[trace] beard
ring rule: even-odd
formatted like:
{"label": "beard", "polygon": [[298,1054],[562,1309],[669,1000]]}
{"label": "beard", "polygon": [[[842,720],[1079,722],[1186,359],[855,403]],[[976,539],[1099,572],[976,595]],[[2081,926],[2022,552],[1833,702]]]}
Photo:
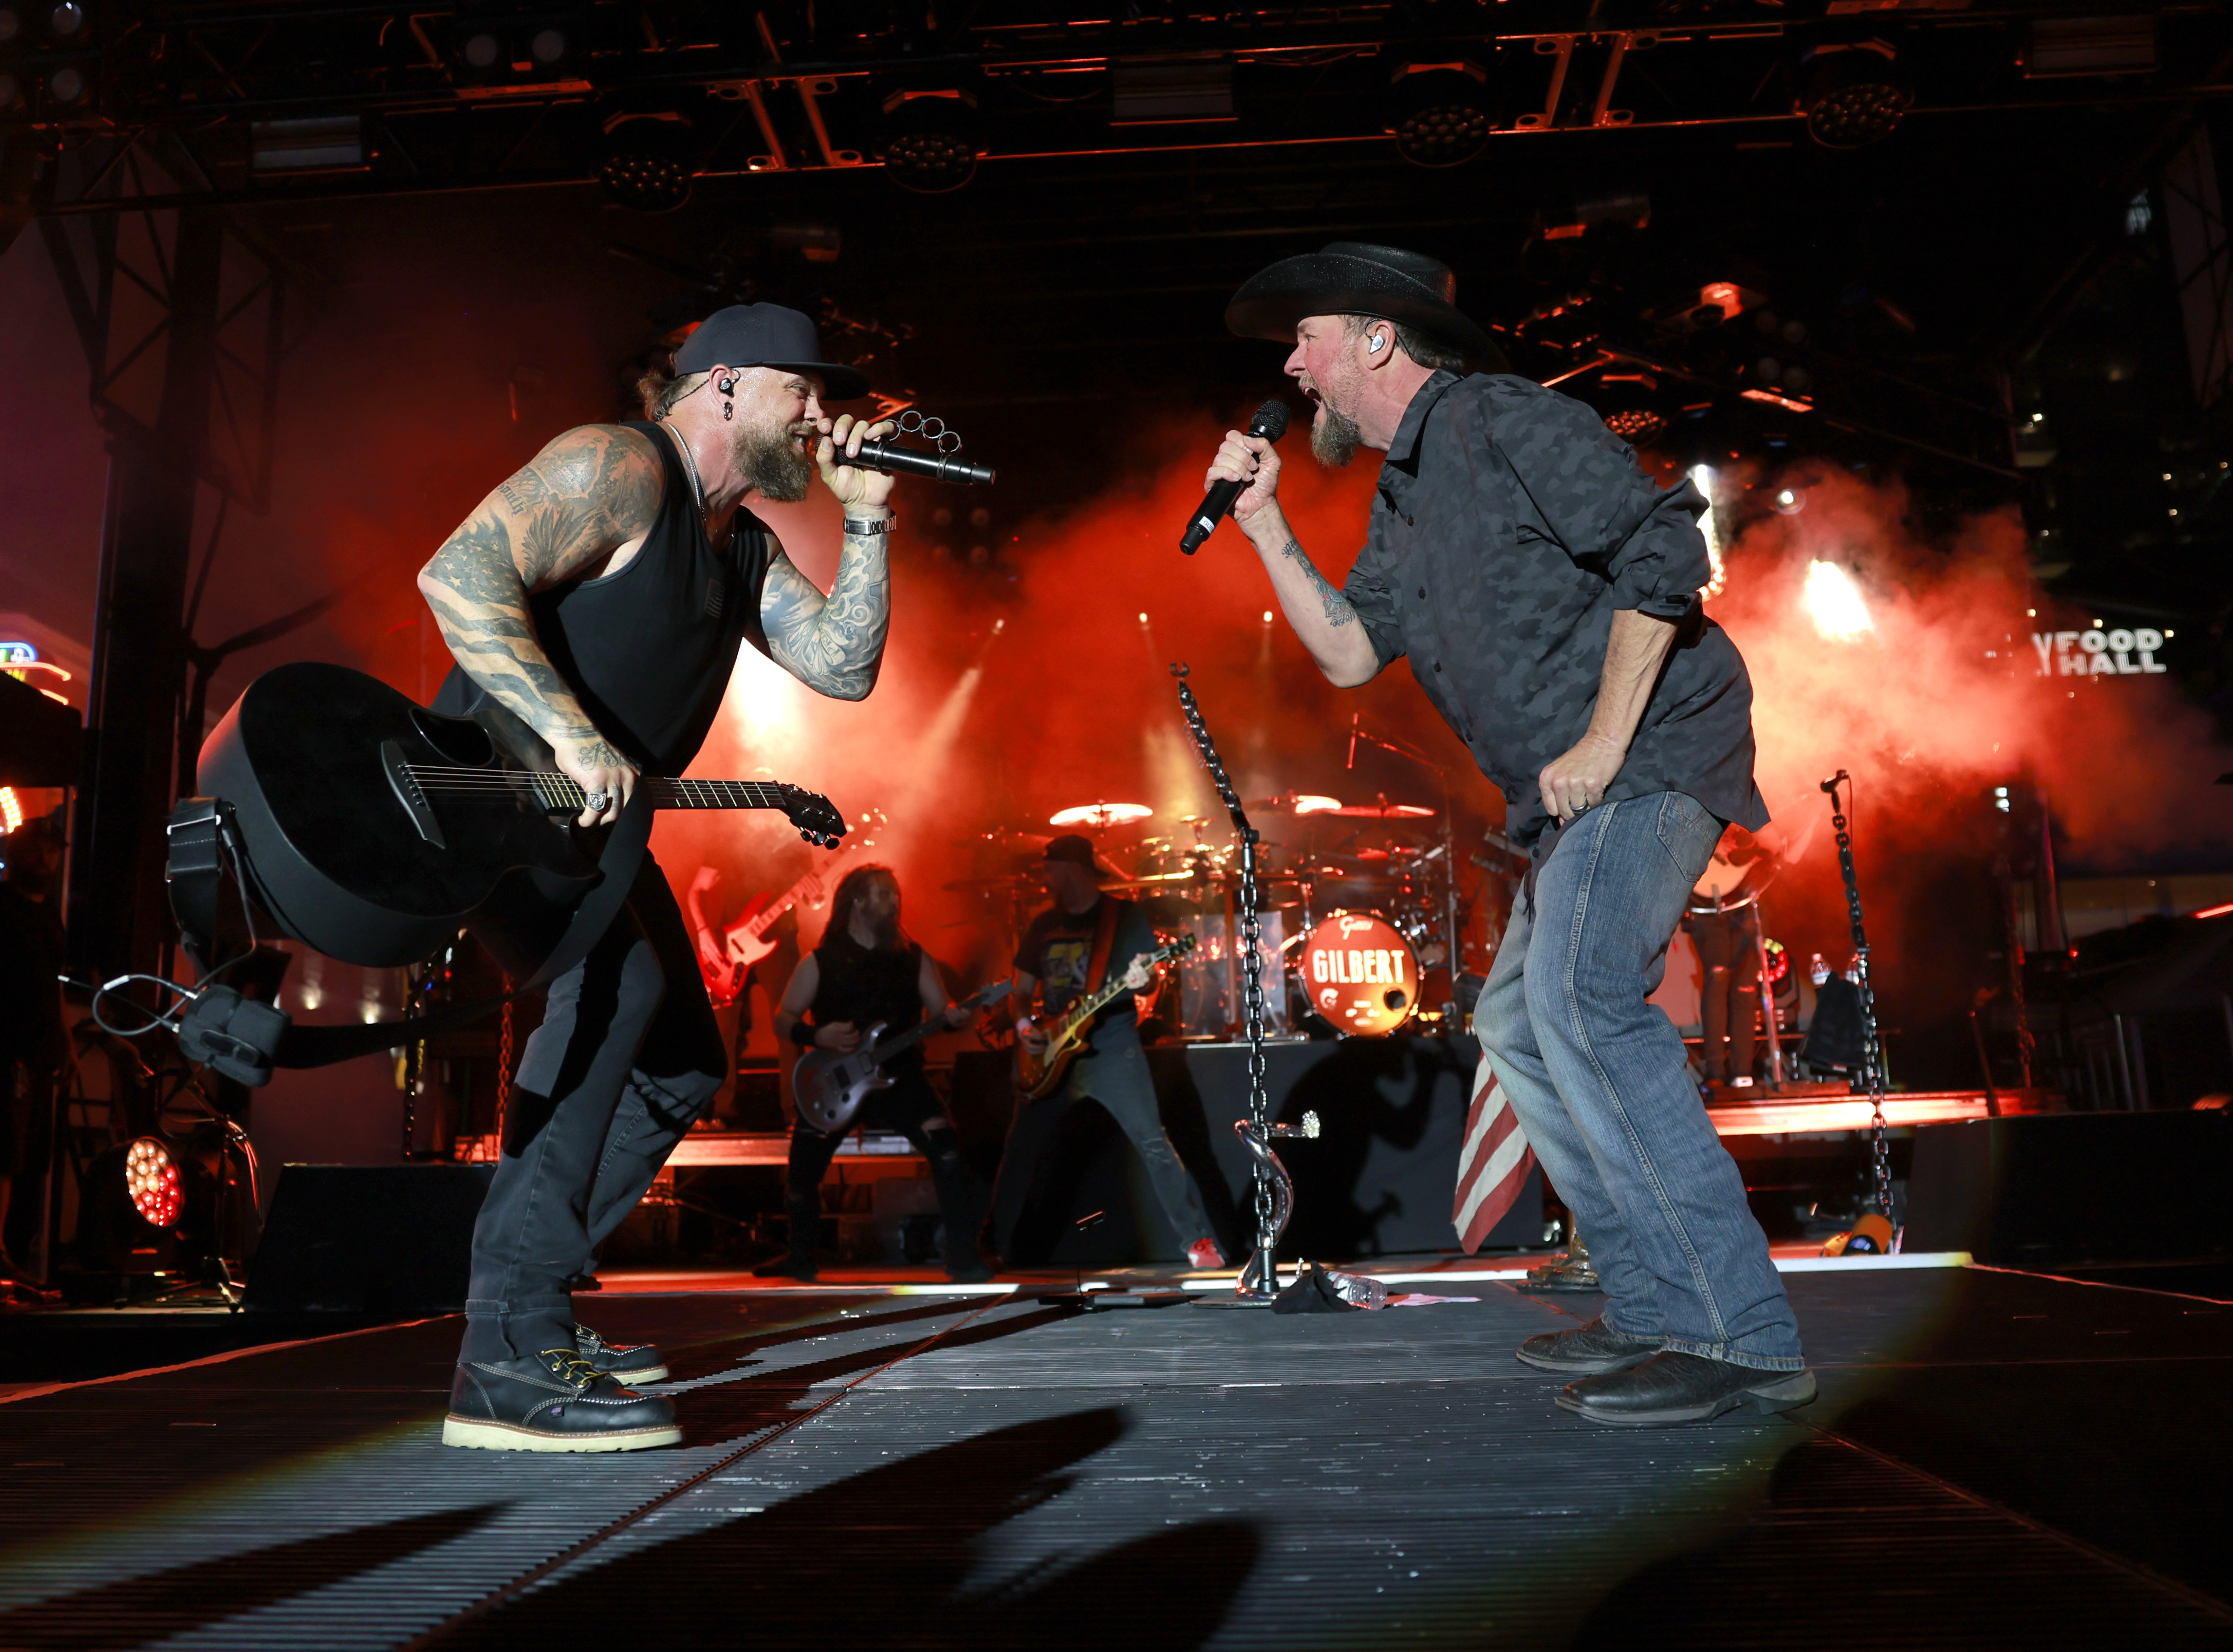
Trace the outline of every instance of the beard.
{"label": "beard", "polygon": [[1310,444],[1312,455],[1322,465],[1330,468],[1344,468],[1353,459],[1362,445],[1362,432],[1357,422],[1328,402],[1320,401],[1319,414],[1312,426]]}
{"label": "beard", "polygon": [[736,433],[733,450],[737,469],[749,487],[766,500],[792,504],[804,500],[817,468],[801,445],[802,426],[787,425]]}
{"label": "beard", "polygon": [[866,918],[865,921],[873,933],[875,950],[895,953],[902,948],[902,933],[899,912],[894,911],[877,916]]}

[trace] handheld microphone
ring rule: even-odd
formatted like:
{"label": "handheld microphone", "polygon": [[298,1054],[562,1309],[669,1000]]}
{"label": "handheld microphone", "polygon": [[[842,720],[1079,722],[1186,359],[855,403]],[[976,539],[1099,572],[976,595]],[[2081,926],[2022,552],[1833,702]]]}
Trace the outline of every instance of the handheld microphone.
{"label": "handheld microphone", "polygon": [[[1214,484],[1189,522],[1179,544],[1182,553],[1191,556],[1210,536],[1220,520],[1226,517],[1246,482],[1224,478]],[[1284,401],[1275,398],[1264,401],[1252,419],[1247,434],[1276,443],[1288,428],[1291,410]]]}
{"label": "handheld microphone", "polygon": [[1360,732],[1361,712],[1353,712],[1352,725],[1344,768],[1353,770],[1355,752]]}
{"label": "handheld microphone", "polygon": [[864,440],[857,455],[837,454],[834,462],[887,473],[924,477],[932,479],[965,485],[992,485],[997,478],[993,468],[973,464],[958,457],[904,446],[894,441]]}

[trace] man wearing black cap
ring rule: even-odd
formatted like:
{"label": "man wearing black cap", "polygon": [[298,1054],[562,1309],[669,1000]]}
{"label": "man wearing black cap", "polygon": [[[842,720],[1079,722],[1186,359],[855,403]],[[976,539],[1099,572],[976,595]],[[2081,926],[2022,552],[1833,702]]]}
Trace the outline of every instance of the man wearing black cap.
{"label": "man wearing black cap", "polygon": [[[1081,1100],[1097,1100],[1125,1133],[1139,1155],[1156,1197],[1194,1267],[1220,1268],[1224,1263],[1193,1183],[1162,1124],[1157,1100],[1139,1037],[1136,1005],[1122,997],[1093,1028],[1088,1053],[1079,1057],[1059,1089],[1035,1101],[1020,1099],[998,1174],[993,1204],[993,1244],[1004,1256],[1033,1187],[1038,1167],[1071,1107]],[[1097,881],[1108,875],[1097,862],[1090,840],[1075,834],[1055,837],[1047,844],[1040,876],[1053,904],[1029,924],[1016,956],[1013,995],[1019,1040],[1038,1051],[1046,1045],[1048,1030],[1078,998],[1094,994],[1116,977],[1137,992],[1149,985],[1156,938],[1139,907],[1101,892]],[[1039,1021],[1030,1015],[1035,992],[1039,998]]]}
{"label": "man wearing black cap", "polygon": [[[867,393],[859,371],[824,361],[810,317],[771,304],[723,309],[697,328],[675,354],[676,376],[645,381],[646,422],[583,426],[561,435],[489,496],[426,566],[418,581],[458,661],[435,708],[483,716],[538,767],[557,766],[583,787],[583,827],[615,823],[641,774],[680,775],[719,711],[740,645],[747,641],[818,693],[859,700],[876,683],[889,620],[887,477],[843,464],[876,430],[820,405]],[[443,1438],[454,1446],[562,1452],[625,1450],[678,1441],[672,1402],[625,1386],[667,1376],[656,1349],[609,1345],[572,1319],[571,1280],[589,1272],[595,1249],[635,1206],[680,1137],[719,1089],[727,1060],[681,916],[663,875],[648,855],[626,908],[587,959],[550,986],[545,1017],[522,1053],[498,1170],[475,1227],[466,1330]],[[844,508],[843,554],[827,597],[791,564],[748,502],[803,500],[816,471]],[[529,974],[556,944],[564,914],[523,909],[486,915],[475,929],[515,979]]]}
{"label": "man wearing black cap", "polygon": [[1385,452],[1364,549],[1341,590],[1321,576],[1286,522],[1276,497],[1279,462],[1269,442],[1229,433],[1208,478],[1247,481],[1232,515],[1259,550],[1289,621],[1330,681],[1355,686],[1407,654],[1419,684],[1508,800],[1507,832],[1533,859],[1474,1018],[1486,1056],[1547,1172],[1589,1238],[1608,1301],[1599,1321],[1522,1345],[1521,1361],[1574,1377],[1558,1403],[1594,1421],[1629,1425],[1699,1421],[1741,1406],[1777,1411],[1813,1397],[1792,1314],[1738,1174],[1688,1079],[1680,1037],[1647,998],[1663,972],[1665,946],[1727,822],[1757,829],[1768,816],[1754,782],[1749,680],[1734,643],[1700,611],[1709,560],[1695,521],[1706,503],[1690,484],[1662,493],[1589,408],[1508,373],[1488,335],[1455,307],[1455,276],[1437,261],[1397,249],[1343,243],[1270,266],[1244,284],[1227,311],[1233,331],[1292,346],[1286,368],[1316,406],[1311,446],[1322,462],[1342,465],[1362,446]]}

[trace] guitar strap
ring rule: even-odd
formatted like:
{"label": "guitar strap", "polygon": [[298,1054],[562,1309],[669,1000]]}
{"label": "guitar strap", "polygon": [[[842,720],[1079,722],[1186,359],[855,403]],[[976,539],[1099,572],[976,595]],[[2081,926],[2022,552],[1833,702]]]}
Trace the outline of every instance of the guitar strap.
{"label": "guitar strap", "polygon": [[1118,902],[1115,897],[1104,894],[1089,959],[1084,997],[1090,998],[1098,994],[1105,982],[1118,922]]}
{"label": "guitar strap", "polygon": [[[631,893],[645,853],[654,817],[650,787],[639,787],[611,830],[597,863],[600,878],[574,912],[557,945],[525,983],[503,994],[399,1020],[317,1027],[288,1025],[270,1059],[273,1067],[311,1069],[402,1046],[478,1019],[522,997],[542,989],[581,962],[608,930]],[[168,878],[173,907],[185,932],[189,952],[204,966],[216,932],[221,879],[227,860],[240,852],[237,835],[231,832],[227,807],[218,800],[196,798],[182,803],[172,820]]]}

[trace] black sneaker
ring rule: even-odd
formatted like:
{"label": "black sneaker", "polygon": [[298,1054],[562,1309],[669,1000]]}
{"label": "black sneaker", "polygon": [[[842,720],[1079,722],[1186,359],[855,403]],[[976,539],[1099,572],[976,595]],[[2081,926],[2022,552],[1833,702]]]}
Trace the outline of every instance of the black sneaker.
{"label": "black sneaker", "polygon": [[1619,1371],[1584,1378],[1567,1385],[1555,1402],[1559,1407],[1595,1422],[1617,1426],[1659,1426],[1706,1421],[1741,1406],[1771,1415],[1812,1402],[1817,1395],[1817,1382],[1811,1371],[1780,1372],[1738,1365],[1670,1350]]}
{"label": "black sneaker", "polygon": [[787,1255],[761,1264],[752,1270],[752,1276],[762,1278],[784,1277],[811,1283],[819,1278],[816,1265],[811,1256]]}
{"label": "black sneaker", "polygon": [[1577,1376],[1601,1375],[1624,1369],[1650,1359],[1660,1350],[1661,1341],[1633,1339],[1606,1328],[1601,1317],[1580,1326],[1529,1337],[1515,1351],[1516,1359],[1537,1369]]}
{"label": "black sneaker", "polygon": [[669,1370],[661,1352],[654,1344],[622,1345],[607,1343],[596,1331],[576,1323],[574,1330],[577,1356],[602,1374],[628,1387],[667,1381]]}
{"label": "black sneaker", "polygon": [[473,1448],[565,1453],[623,1451],[678,1444],[682,1439],[671,1401],[635,1393],[599,1372],[570,1349],[560,1348],[512,1360],[459,1362],[441,1438],[446,1445]]}

